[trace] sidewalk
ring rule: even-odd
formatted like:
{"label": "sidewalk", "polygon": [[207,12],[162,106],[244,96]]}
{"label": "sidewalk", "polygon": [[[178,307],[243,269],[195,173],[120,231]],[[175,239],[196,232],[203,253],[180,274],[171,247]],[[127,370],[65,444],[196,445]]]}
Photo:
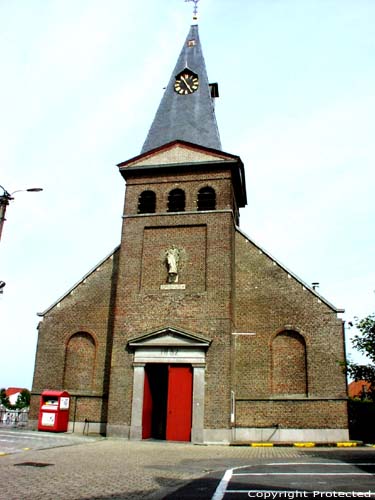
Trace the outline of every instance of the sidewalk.
{"label": "sidewalk", "polygon": [[2,479],[1,498],[12,500],[57,499],[61,500],[150,499],[155,500],[160,499],[190,481],[215,471],[221,472],[230,466],[238,466],[255,460],[260,463],[267,459],[286,459],[310,456],[317,456],[322,453],[350,453],[360,456],[363,452],[374,453],[372,449],[360,449],[344,450],[284,448],[280,447],[264,448],[217,446],[200,446],[184,443],[146,441],[134,442],[118,439],[104,439],[98,441],[84,440],[79,444],[49,449],[25,451],[0,457],[0,472]]}

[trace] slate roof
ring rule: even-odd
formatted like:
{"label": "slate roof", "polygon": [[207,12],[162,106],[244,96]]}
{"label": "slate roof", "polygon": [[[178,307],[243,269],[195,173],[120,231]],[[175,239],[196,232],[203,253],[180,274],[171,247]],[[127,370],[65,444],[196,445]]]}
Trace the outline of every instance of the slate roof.
{"label": "slate roof", "polygon": [[[182,49],[168,85],[165,91],[142,149],[141,154],[176,140],[181,140],[221,151],[221,145],[207,73],[199,36],[197,25],[192,25]],[[187,95],[180,95],[174,89],[175,77],[186,67],[199,76],[199,87],[194,93]]]}

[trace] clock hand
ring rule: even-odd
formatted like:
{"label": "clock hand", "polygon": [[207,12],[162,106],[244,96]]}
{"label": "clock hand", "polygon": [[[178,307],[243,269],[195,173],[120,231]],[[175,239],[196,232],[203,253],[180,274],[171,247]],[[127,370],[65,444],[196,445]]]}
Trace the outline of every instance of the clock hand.
{"label": "clock hand", "polygon": [[185,84],[190,92],[192,92],[192,90],[187,81],[186,80],[183,75],[181,75],[181,79]]}

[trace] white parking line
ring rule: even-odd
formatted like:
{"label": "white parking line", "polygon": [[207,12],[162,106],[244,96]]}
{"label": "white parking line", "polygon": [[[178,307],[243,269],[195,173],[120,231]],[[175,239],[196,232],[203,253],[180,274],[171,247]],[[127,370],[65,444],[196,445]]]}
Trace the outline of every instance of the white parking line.
{"label": "white parking line", "polygon": [[339,473],[331,472],[333,473],[327,472],[319,472],[315,473],[303,472],[265,472],[263,473],[243,473],[233,474],[233,476],[347,476],[345,477],[352,476],[371,476],[375,475],[371,473],[353,473],[347,472]]}
{"label": "white parking line", "polygon": [[368,463],[362,462],[348,462],[344,463],[340,462],[328,462],[330,463],[324,462],[294,462],[286,463],[276,462],[274,463],[269,463],[265,465],[270,466],[292,466],[296,465],[300,466],[307,465],[314,465],[335,466],[369,466],[375,466],[375,462]]}
{"label": "white parking line", "polygon": [[[224,475],[210,500],[222,500],[226,493],[248,493],[249,490],[231,490],[227,488],[233,476],[347,476],[374,476],[375,474],[367,472],[319,472],[314,473],[306,472],[242,472],[233,472],[237,470],[255,467],[253,465],[246,465],[226,470]],[[361,462],[345,463],[335,462],[337,463],[317,462],[285,462],[287,463],[275,462],[277,463],[259,464],[258,466],[266,467],[275,466],[317,466],[330,466],[341,467],[349,466],[353,467],[360,466],[375,466],[374,463]],[[272,490],[250,490],[251,491],[268,491],[272,492]]]}
{"label": "white parking line", "polygon": [[227,490],[227,488],[233,474],[233,469],[228,469],[225,473],[216,490],[211,500],[222,500]]}

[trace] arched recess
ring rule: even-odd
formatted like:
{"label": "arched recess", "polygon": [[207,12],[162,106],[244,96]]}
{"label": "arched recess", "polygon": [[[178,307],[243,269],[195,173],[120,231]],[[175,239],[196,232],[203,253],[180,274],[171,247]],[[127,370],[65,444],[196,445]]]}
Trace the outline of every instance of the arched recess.
{"label": "arched recess", "polygon": [[138,214],[153,213],[155,213],[156,209],[156,197],[155,192],[154,192],[150,190],[146,190],[141,193],[138,200]]}
{"label": "arched recess", "polygon": [[181,189],[174,189],[169,192],[168,199],[168,212],[180,212],[185,211],[185,192]]}
{"label": "arched recess", "polygon": [[198,210],[199,211],[215,210],[216,208],[216,195],[215,191],[212,187],[208,186],[201,188],[198,192],[197,204]]}
{"label": "arched recess", "polygon": [[307,382],[307,373],[306,344],[304,338],[298,332],[290,330],[285,330],[275,336],[272,342],[272,391],[274,395],[283,395],[288,396],[297,395],[306,396],[308,391]]}
{"label": "arched recess", "polygon": [[92,390],[96,355],[96,344],[92,335],[86,332],[79,332],[72,335],[69,339],[66,346],[64,377],[64,388],[70,390]]}

